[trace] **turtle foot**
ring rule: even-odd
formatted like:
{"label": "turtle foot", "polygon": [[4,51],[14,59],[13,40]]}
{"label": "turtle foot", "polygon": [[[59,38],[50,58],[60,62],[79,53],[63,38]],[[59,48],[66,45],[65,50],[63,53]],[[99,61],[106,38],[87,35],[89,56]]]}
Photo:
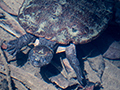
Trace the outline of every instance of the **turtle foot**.
{"label": "turtle foot", "polygon": [[14,56],[15,56],[18,51],[19,53],[20,47],[18,41],[18,39],[14,39],[16,40],[11,40],[11,41],[7,43],[7,47],[6,51],[10,54]]}
{"label": "turtle foot", "polygon": [[32,42],[37,38],[30,34],[26,34],[22,36],[21,37],[14,40],[11,40],[11,41],[7,43],[7,49],[6,49],[8,53],[14,56],[15,56],[17,52],[19,52],[21,48],[27,45],[31,42]]}

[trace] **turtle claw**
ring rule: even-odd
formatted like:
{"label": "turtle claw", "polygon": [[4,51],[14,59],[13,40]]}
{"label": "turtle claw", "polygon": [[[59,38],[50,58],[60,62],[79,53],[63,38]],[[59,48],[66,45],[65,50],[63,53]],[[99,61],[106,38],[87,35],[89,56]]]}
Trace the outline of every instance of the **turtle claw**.
{"label": "turtle claw", "polygon": [[35,40],[37,38],[30,34],[26,34],[14,40],[11,40],[11,41],[7,43],[7,47],[6,51],[10,54],[15,56],[17,52],[19,52],[21,48],[27,45],[31,42]]}
{"label": "turtle claw", "polygon": [[11,55],[13,55],[13,58],[17,53],[18,51],[13,49],[13,50],[7,52]]}
{"label": "turtle claw", "polygon": [[7,50],[8,52],[14,50],[15,46],[16,45],[7,45]]}
{"label": "turtle claw", "polygon": [[7,47],[6,51],[10,54],[14,56],[16,55],[16,54],[20,49],[18,43],[18,39],[14,39],[16,40],[13,40],[7,43]]}

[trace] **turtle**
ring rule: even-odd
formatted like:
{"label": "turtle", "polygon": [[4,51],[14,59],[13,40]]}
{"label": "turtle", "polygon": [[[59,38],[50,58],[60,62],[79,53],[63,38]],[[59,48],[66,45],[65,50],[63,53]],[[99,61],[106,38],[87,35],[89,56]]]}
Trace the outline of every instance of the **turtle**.
{"label": "turtle", "polygon": [[[93,40],[99,36],[102,31],[106,28],[108,23],[111,19],[112,12],[113,6],[113,0],[24,0],[24,1],[19,11],[18,16],[18,21],[19,23],[26,32],[26,34],[14,40],[9,41],[7,44],[7,52],[14,56],[16,53],[20,51],[22,47],[27,45],[31,42],[33,42],[37,39],[39,39],[39,45],[35,46],[29,53],[28,58],[31,62],[33,66],[42,68],[41,67],[50,63],[53,57],[55,48],[56,48],[56,45],[69,45],[70,43],[75,44],[84,44],[89,42]],[[80,84],[82,84],[82,72],[81,72],[79,60],[75,57],[76,53],[72,53],[70,52],[75,52],[73,48],[72,47],[68,48],[67,47],[66,55],[71,65],[77,74],[77,78]]]}

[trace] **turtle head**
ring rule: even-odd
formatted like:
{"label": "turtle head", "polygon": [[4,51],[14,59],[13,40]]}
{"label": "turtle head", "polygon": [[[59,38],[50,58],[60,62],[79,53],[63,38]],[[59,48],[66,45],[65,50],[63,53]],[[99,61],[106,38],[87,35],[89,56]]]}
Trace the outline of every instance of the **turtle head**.
{"label": "turtle head", "polygon": [[49,48],[45,46],[37,46],[33,48],[30,52],[28,58],[31,62],[33,66],[37,67],[41,67],[50,63],[50,62],[53,57],[53,51]]}

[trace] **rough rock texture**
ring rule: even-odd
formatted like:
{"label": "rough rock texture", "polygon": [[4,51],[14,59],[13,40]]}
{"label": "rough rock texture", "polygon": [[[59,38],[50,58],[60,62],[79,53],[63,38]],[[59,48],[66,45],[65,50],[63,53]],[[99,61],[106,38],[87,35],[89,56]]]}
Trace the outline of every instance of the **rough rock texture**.
{"label": "rough rock texture", "polygon": [[0,7],[7,12],[14,15],[18,15],[19,8],[21,7],[23,0],[1,0],[0,3]]}
{"label": "rough rock texture", "polygon": [[110,45],[108,49],[103,55],[103,57],[110,59],[120,59],[120,42],[115,42],[117,41],[114,42]]}

